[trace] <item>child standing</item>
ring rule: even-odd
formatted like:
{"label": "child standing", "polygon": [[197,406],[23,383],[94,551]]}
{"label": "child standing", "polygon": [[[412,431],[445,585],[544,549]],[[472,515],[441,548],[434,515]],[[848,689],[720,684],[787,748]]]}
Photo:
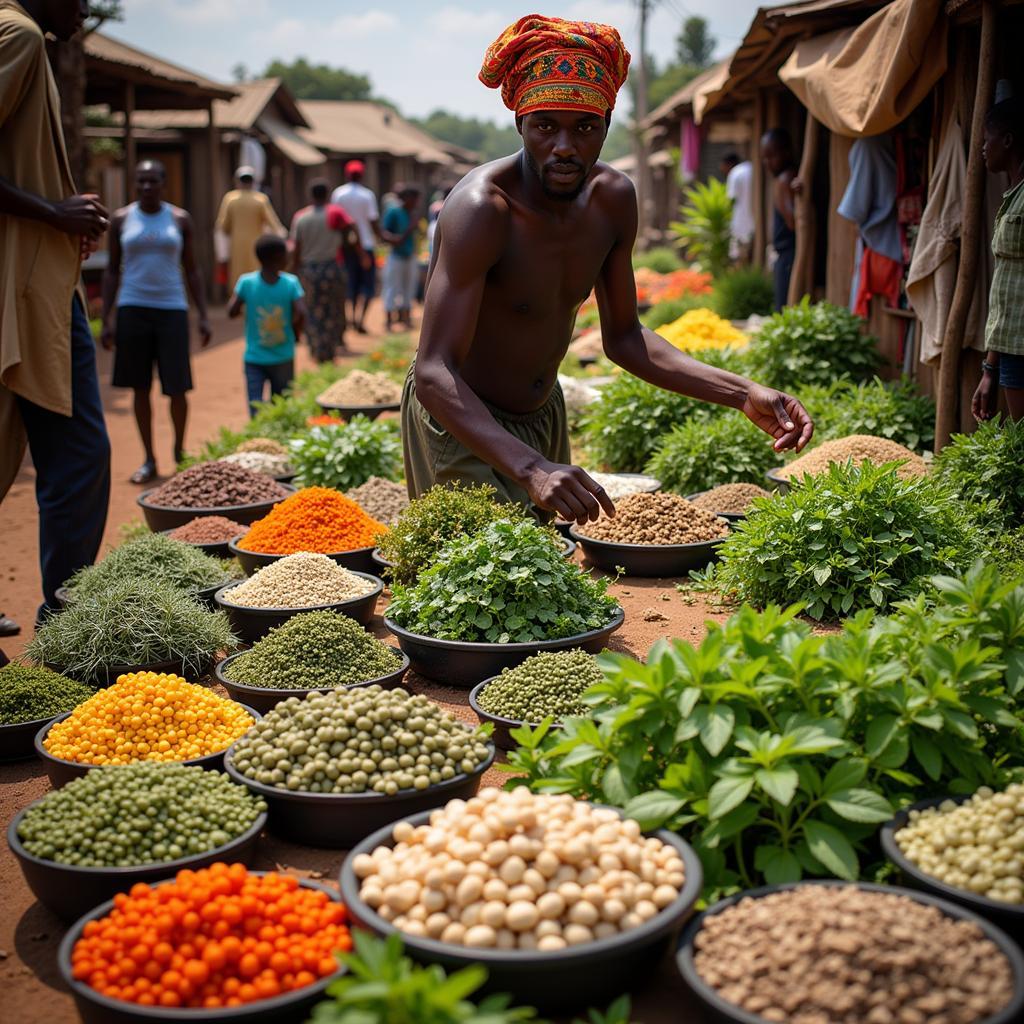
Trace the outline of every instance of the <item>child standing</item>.
{"label": "child standing", "polygon": [[283,271],[289,257],[285,240],[275,235],[264,235],[256,241],[255,250],[261,270],[239,276],[228,311],[229,318],[238,317],[245,306],[245,347],[244,362],[250,413],[251,418],[256,412],[256,403],[264,400],[264,383],[269,382],[271,395],[282,393],[293,378],[295,346],[305,320],[305,310],[302,287],[297,276]]}

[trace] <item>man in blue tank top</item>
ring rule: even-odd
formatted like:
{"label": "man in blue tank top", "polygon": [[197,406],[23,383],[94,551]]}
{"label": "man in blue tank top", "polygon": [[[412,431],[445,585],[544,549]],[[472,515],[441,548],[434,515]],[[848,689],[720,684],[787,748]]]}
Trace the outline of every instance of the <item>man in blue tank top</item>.
{"label": "man in blue tank top", "polygon": [[194,258],[192,221],[188,213],[164,201],[166,171],[160,162],[145,160],[136,167],[137,201],[115,212],[110,229],[110,257],[103,284],[104,323],[101,340],[106,349],[115,348],[112,385],[134,390],[134,411],[145,453],[144,463],[131,477],[132,483],[147,484],[157,473],[152,434],[152,409],[150,396],[154,362],[158,369],[163,394],[168,396],[174,432],[174,462],[182,460],[188,408],[187,393],[192,387],[189,348],[188,304],[185,282],[198,311],[201,346],[206,347],[211,336],[202,284]]}

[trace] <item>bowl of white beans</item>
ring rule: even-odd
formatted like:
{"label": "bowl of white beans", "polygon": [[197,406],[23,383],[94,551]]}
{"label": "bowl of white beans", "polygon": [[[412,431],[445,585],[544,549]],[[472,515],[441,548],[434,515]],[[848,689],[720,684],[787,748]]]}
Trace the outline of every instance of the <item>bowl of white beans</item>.
{"label": "bowl of white beans", "polygon": [[398,931],[410,956],[422,963],[438,963],[452,970],[480,962],[488,971],[487,991],[510,993],[515,1004],[528,1004],[548,1013],[601,1004],[641,983],[692,912],[704,880],[697,854],[679,836],[664,829],[644,834],[636,821],[623,818],[620,811],[561,795],[536,795],[521,787],[509,792],[486,788],[470,800],[451,800],[440,809],[405,818],[372,834],[351,850],[340,872],[341,894],[355,923],[382,937]]}

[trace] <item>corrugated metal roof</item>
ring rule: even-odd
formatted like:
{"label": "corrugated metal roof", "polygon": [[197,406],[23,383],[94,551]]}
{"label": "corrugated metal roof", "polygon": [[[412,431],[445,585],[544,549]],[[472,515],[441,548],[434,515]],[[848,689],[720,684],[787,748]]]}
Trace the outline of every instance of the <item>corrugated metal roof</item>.
{"label": "corrugated metal roof", "polygon": [[300,129],[299,134],[308,142],[320,149],[343,155],[385,153],[395,156],[410,156],[422,162],[449,165],[454,163],[453,157],[443,149],[436,139],[407,121],[399,114],[385,105],[369,101],[303,100],[297,106],[311,126],[307,129]]}
{"label": "corrugated metal roof", "polygon": [[133,47],[101,32],[95,31],[86,36],[83,43],[86,56],[110,64],[133,68],[165,81],[191,87],[208,93],[213,97],[231,98],[237,93],[233,88],[214,81],[200,74]]}

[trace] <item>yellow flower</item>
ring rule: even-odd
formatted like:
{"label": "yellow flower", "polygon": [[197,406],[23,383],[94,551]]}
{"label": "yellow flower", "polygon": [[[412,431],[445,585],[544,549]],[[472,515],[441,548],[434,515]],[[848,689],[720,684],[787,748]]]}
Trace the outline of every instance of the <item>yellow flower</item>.
{"label": "yellow flower", "polygon": [[695,352],[703,349],[732,347],[745,348],[749,342],[748,337],[709,309],[699,308],[685,313],[676,320],[659,328],[657,333],[676,348],[689,352]]}

